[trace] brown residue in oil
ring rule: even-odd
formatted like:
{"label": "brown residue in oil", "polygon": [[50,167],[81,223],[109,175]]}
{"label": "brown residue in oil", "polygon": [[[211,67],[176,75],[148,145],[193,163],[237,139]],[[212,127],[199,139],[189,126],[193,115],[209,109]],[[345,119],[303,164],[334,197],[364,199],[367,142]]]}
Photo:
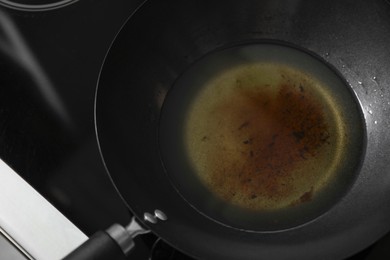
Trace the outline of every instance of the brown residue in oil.
{"label": "brown residue in oil", "polygon": [[303,194],[300,198],[292,203],[290,204],[293,206],[295,206],[299,204],[311,201],[313,197],[313,194],[314,190],[312,186],[311,189]]}
{"label": "brown residue in oil", "polygon": [[[290,184],[301,178],[295,169],[305,161],[315,157],[322,146],[328,145],[330,136],[322,107],[310,94],[303,84],[295,85],[288,80],[276,87],[278,92],[256,91],[246,89],[241,80],[237,80],[237,93],[224,103],[218,105],[215,110],[222,122],[220,132],[221,142],[238,142],[229,145],[238,148],[238,154],[242,155],[241,161],[229,162],[229,159],[219,153],[209,155],[211,186],[217,187],[217,192],[227,201],[231,200],[233,196],[231,191],[243,198],[253,201],[260,198],[277,201],[291,195],[296,187]],[[301,196],[297,202],[302,203],[310,201],[313,196],[313,188]],[[221,159],[224,163],[225,170],[221,172]],[[227,132],[232,133],[229,135],[221,134]],[[261,85],[257,89],[264,89]]]}
{"label": "brown residue in oil", "polygon": [[249,126],[250,121],[249,123],[249,121],[244,121],[238,128],[238,130],[240,130],[244,128],[245,127]]}
{"label": "brown residue in oil", "polygon": [[300,203],[307,202],[311,200],[313,196],[313,187],[311,187],[311,189],[303,194],[300,198],[299,201]]}

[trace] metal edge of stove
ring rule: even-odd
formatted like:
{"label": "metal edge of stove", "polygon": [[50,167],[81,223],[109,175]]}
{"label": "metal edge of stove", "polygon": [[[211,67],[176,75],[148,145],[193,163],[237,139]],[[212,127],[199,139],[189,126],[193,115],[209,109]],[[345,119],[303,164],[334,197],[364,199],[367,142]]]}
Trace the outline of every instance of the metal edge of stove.
{"label": "metal edge of stove", "polygon": [[51,260],[56,259],[61,259],[80,245],[87,240],[87,236],[83,233],[43,197],[26,182],[5,163],[0,158],[0,229],[2,234],[29,259]]}
{"label": "metal edge of stove", "polygon": [[18,251],[28,259],[30,260],[34,260],[34,258],[20,245],[6,232],[0,227],[0,234],[2,234],[7,241],[13,245]]}

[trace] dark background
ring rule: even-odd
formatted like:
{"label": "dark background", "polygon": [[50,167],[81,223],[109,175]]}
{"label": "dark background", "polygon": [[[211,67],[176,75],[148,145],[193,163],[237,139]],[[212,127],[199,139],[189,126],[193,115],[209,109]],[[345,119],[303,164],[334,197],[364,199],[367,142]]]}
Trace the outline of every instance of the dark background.
{"label": "dark background", "polygon": [[[60,9],[38,12],[15,10],[0,6],[2,21],[0,25],[0,157],[42,194],[85,233],[89,236],[100,229],[105,229],[113,223],[127,224],[130,220],[130,214],[117,194],[106,173],[100,157],[94,131],[94,95],[100,68],[111,42],[123,23],[142,1],[138,0],[83,0]],[[384,259],[390,255],[386,245],[390,244],[390,235],[350,259]],[[137,239],[140,245],[136,250],[135,259],[147,259],[151,248],[156,238],[152,234],[143,239]],[[160,242],[160,259],[186,259],[180,253],[172,251]],[[42,90],[42,73],[49,91]],[[23,40],[20,48],[15,40],[15,30],[17,35],[16,39]],[[58,99],[61,105],[57,106],[52,101]],[[31,69],[36,65],[40,66],[40,70]],[[3,21],[9,21],[10,27]]]}

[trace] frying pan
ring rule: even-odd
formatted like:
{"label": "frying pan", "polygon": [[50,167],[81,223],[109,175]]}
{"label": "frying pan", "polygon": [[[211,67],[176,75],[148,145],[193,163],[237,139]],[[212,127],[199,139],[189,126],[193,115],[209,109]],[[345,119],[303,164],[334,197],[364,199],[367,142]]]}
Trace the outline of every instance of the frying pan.
{"label": "frying pan", "polygon": [[[133,212],[140,224],[156,234],[174,247],[196,258],[213,259],[341,259],[349,256],[375,242],[390,229],[390,205],[388,201],[390,193],[390,166],[388,162],[389,146],[388,129],[390,121],[389,109],[390,99],[389,85],[390,51],[390,5],[385,0],[365,1],[316,1],[302,0],[280,1],[261,0],[191,1],[168,0],[164,1],[147,1],[130,17],[115,39],[107,55],[101,71],[96,97],[96,129],[103,160],[115,186],[129,209]],[[204,56],[216,50],[249,42],[281,42],[301,48],[319,58],[322,62],[336,71],[354,95],[361,114],[365,145],[362,149],[359,167],[354,170],[355,177],[339,200],[316,217],[294,226],[271,230],[240,228],[222,223],[197,208],[177,188],[164,165],[160,148],[160,120],[165,101],[176,80],[190,67]]]}

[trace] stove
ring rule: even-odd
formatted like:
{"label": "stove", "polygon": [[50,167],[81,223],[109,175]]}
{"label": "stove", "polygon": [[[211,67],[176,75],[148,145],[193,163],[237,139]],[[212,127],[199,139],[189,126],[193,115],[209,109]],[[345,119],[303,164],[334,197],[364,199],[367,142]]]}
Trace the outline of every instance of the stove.
{"label": "stove", "polygon": [[[106,173],[100,157],[94,131],[94,102],[95,90],[100,69],[107,51],[116,34],[127,19],[135,10],[143,0],[37,0],[32,1],[18,0],[0,0],[0,157],[37,191],[41,194],[82,231],[88,236],[99,230],[105,229],[113,223],[127,224],[130,220],[131,214],[122,202]],[[177,251],[152,234],[136,238],[137,246],[131,259],[192,259]],[[386,248],[386,244],[390,243],[390,237],[388,236],[349,259],[376,259],[390,254]],[[0,258],[18,259],[13,251],[0,250]],[[0,248],[10,247],[8,239],[0,236]]]}

